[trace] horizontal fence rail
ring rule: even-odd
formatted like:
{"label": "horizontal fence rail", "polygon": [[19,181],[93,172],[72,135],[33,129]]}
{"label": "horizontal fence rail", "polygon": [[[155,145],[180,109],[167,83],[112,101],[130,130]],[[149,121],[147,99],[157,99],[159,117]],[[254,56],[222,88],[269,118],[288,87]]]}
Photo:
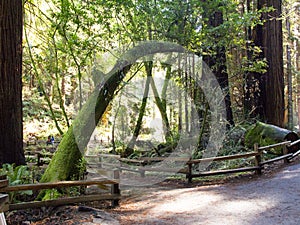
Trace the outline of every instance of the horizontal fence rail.
{"label": "horizontal fence rail", "polygon": [[298,150],[298,151],[292,154],[293,155],[288,158],[290,160],[294,158],[300,154],[300,150]]}
{"label": "horizontal fence rail", "polygon": [[256,152],[249,152],[251,153],[240,154],[224,156],[222,156],[211,158],[206,158],[190,160],[186,163],[189,164],[198,164],[202,162],[220,161],[231,160],[233,159],[246,158],[255,156],[260,153]]}
{"label": "horizontal fence rail", "polygon": [[0,192],[13,192],[17,191],[34,190],[40,190],[47,189],[60,188],[78,186],[100,185],[114,184],[118,184],[118,180],[108,180],[105,179],[101,180],[90,180],[70,181],[63,181],[47,183],[27,184],[11,186],[4,187],[0,188]]}
{"label": "horizontal fence rail", "polygon": [[103,194],[99,194],[97,195],[87,195],[75,197],[71,197],[58,199],[42,201],[27,202],[12,204],[9,205],[9,210],[18,210],[32,208],[49,207],[53,207],[78,203],[84,202],[88,202],[104,200],[110,200],[117,201],[121,199],[120,195]]}
{"label": "horizontal fence rail", "polygon": [[[119,202],[121,198],[119,186],[119,171],[114,169],[113,173],[114,179],[106,179],[88,180],[66,181],[61,181],[48,183],[26,184],[9,186],[7,180],[0,180],[0,184],[2,183],[0,190],[0,193],[6,193],[4,194],[0,194],[0,210],[4,211],[13,210],[25,209],[30,208],[36,208],[44,206],[56,206],[72,204],[76,203],[85,202],[105,200],[110,200],[113,207],[118,206]],[[109,189],[108,185],[110,185],[110,190],[110,194],[107,193],[90,195],[84,195],[73,197],[65,197],[57,199],[41,201],[33,201],[29,202],[17,203],[13,204],[8,202],[8,198],[4,197],[8,194],[12,192],[23,191],[29,190],[36,191],[47,189],[55,189],[72,187],[77,186],[89,186],[91,185],[96,185],[104,189]],[[6,200],[4,203],[1,200],[1,196]]]}
{"label": "horizontal fence rail", "polygon": [[282,142],[266,146],[259,147],[260,150],[264,150],[277,147],[284,146],[290,146],[291,145],[291,141],[284,141],[286,142]]}
{"label": "horizontal fence rail", "polygon": [[[287,147],[292,146],[300,142],[300,140],[294,141],[296,142],[286,141],[266,146],[258,146],[258,144],[254,144],[254,151],[246,153],[240,154],[213,157],[211,158],[193,159],[186,157],[141,157],[136,159],[132,159],[122,158],[118,155],[102,154],[98,154],[100,165],[115,166],[121,171],[127,171],[139,173],[144,176],[146,171],[167,172],[178,173],[185,174],[188,182],[192,182],[192,179],[196,177],[210,176],[217,175],[235,173],[251,171],[255,171],[257,174],[261,174],[263,169],[264,165],[273,163],[282,160],[285,162],[287,162],[300,154],[300,150],[295,153],[288,153]],[[255,166],[237,168],[231,169],[227,169],[212,171],[200,171],[195,173],[193,170],[193,166],[202,163],[231,160],[251,158],[252,157],[254,158]],[[184,162],[185,166],[178,168],[148,167],[147,164],[154,162],[160,162],[165,160],[175,162]],[[283,155],[269,160],[263,161],[264,151],[276,147],[282,147],[283,151]],[[104,162],[104,158],[110,158],[116,160],[115,164],[111,163]],[[133,168],[130,166],[136,166]]]}
{"label": "horizontal fence rail", "polygon": [[[84,156],[87,158],[98,158],[100,162],[92,163],[88,164],[88,166],[94,166],[99,167],[104,169],[108,167],[108,169],[111,168],[117,169],[120,171],[127,171],[139,173],[141,176],[145,176],[145,172],[149,171],[178,173],[185,174],[190,183],[194,177],[210,176],[214,175],[234,173],[249,171],[256,171],[257,174],[261,174],[264,165],[273,163],[282,160],[285,162],[287,162],[291,160],[300,154],[300,150],[294,153],[288,153],[287,148],[296,144],[300,143],[300,140],[292,142],[290,141],[286,141],[266,146],[258,146],[256,143],[254,146],[254,151],[247,153],[223,156],[219,156],[210,158],[194,159],[187,157],[142,157],[135,159],[122,158],[120,155],[106,154],[90,155]],[[203,171],[197,172],[193,171],[193,166],[202,163],[221,161],[251,158],[249,157],[254,157],[255,166],[246,167],[230,169],[226,169],[214,171]],[[160,162],[165,160],[172,162],[180,162],[185,164],[180,168],[149,167],[148,165],[155,162]],[[269,160],[264,161],[263,157],[264,155],[264,150],[273,149],[271,148],[282,147],[283,155]],[[38,159],[38,164],[41,165],[43,164],[42,160],[44,156],[39,152],[37,153]],[[46,157],[51,157],[51,155],[46,155]],[[1,182],[0,185],[1,188]]]}

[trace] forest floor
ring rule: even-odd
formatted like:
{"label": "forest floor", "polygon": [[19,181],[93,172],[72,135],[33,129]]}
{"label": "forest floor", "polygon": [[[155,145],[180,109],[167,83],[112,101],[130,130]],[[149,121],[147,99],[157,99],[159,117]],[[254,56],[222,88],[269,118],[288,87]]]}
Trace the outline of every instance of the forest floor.
{"label": "forest floor", "polygon": [[237,176],[232,176],[221,179],[215,180],[196,181],[189,185],[184,181],[172,180],[168,180],[148,188],[130,188],[123,190],[124,194],[119,207],[112,209],[99,209],[79,206],[66,206],[53,209],[40,209],[28,211],[20,211],[7,215],[8,224],[24,224],[41,225],[62,224],[69,225],[74,224],[129,225],[133,224],[150,225],[175,225],[179,224],[198,225],[203,224],[207,225],[220,224],[240,225],[253,224],[288,224],[286,225],[300,224],[300,161],[299,159],[286,166],[281,163],[272,165],[272,169],[266,169],[262,176],[257,176],[250,173]]}

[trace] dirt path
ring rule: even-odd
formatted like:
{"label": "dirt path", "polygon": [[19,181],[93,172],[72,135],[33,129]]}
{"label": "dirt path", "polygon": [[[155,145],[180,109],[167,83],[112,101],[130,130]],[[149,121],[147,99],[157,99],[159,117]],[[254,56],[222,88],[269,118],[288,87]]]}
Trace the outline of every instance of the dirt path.
{"label": "dirt path", "polygon": [[222,184],[216,184],[216,181],[207,180],[200,183],[194,183],[188,186],[186,182],[174,181],[166,181],[150,188],[133,188],[121,191],[123,196],[129,195],[121,201],[120,207],[113,209],[100,210],[95,208],[82,206],[67,206],[29,210],[23,210],[7,213],[7,221],[9,225],[22,225],[26,224],[39,225],[55,225],[59,224],[72,225],[78,224],[89,225],[130,225],[134,224],[147,225],[246,225],[275,225],[279,224],[290,225],[300,225],[300,160],[288,166],[276,165],[281,168],[275,170],[273,164],[271,170],[266,170],[262,176],[245,175],[218,181],[226,182]]}
{"label": "dirt path", "polygon": [[[151,189],[142,194],[135,197],[134,196],[122,202],[120,207],[113,212],[120,222],[120,224],[152,224],[160,225],[171,224],[183,224],[192,225],[196,224],[215,225],[223,225],[228,224],[233,225],[260,224],[264,225],[269,224],[281,224],[296,225],[300,224],[300,163],[282,168],[271,176],[263,176],[252,180],[240,183],[230,183],[223,185],[216,185],[187,188],[180,188],[164,190]],[[132,190],[133,193],[139,190]]]}

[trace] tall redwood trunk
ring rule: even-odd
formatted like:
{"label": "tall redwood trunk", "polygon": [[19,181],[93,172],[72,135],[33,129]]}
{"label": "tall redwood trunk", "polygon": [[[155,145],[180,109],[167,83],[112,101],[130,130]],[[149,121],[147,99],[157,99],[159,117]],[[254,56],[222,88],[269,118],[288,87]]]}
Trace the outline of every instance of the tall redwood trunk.
{"label": "tall redwood trunk", "polygon": [[25,164],[25,159],[23,149],[22,105],[22,14],[23,16],[22,7],[22,1],[18,0],[11,0],[9,1],[0,1],[0,166],[4,163],[15,163],[16,165]]}
{"label": "tall redwood trunk", "polygon": [[263,26],[262,33],[262,44],[264,57],[267,59],[268,67],[267,72],[262,76],[261,85],[261,92],[263,113],[263,117],[266,122],[282,127],[284,119],[284,81],[283,58],[283,46],[282,23],[281,16],[282,10],[281,8],[282,4],[282,0],[260,0],[261,3],[259,7],[267,6],[268,7],[273,7],[275,10],[264,14],[263,17],[266,21]]}

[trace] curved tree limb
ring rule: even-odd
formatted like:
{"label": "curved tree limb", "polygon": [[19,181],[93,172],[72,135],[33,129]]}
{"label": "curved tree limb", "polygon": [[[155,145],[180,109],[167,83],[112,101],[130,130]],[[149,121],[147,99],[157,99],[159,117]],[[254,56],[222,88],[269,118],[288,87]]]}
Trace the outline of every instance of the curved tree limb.
{"label": "curved tree limb", "polygon": [[[116,90],[127,73],[130,69],[132,64],[136,63],[137,60],[145,56],[158,53],[176,52],[181,53],[185,52],[184,48],[178,44],[165,42],[144,42],[128,51],[122,55],[113,68],[106,76],[101,83],[97,85],[95,89],[81,110],[73,123],[64,136],[54,156],[42,177],[41,182],[47,182],[70,179],[78,174],[78,170],[77,165],[80,160],[85,149],[96,126],[100,120],[110,102],[113,98]],[[44,197],[43,194],[38,197]]]}

